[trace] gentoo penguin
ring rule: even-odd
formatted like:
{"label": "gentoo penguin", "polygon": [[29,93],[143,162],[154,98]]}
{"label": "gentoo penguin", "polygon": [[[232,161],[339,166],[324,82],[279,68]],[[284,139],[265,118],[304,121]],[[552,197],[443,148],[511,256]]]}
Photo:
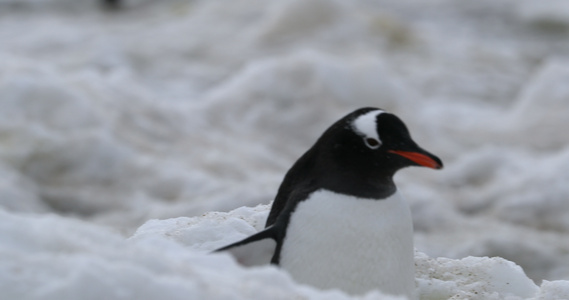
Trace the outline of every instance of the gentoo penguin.
{"label": "gentoo penguin", "polygon": [[361,108],[347,115],[328,128],[312,147],[298,159],[285,176],[273,203],[264,230],[245,239],[222,248],[216,251],[229,251],[246,265],[256,265],[270,262],[289,272],[296,281],[323,289],[339,289],[357,296],[376,289],[388,294],[406,296],[410,299],[415,299],[414,254],[412,221],[409,208],[402,200],[393,181],[394,172],[408,166],[423,166],[440,170],[443,165],[439,158],[419,147],[412,139],[404,123],[395,115],[378,108]]}

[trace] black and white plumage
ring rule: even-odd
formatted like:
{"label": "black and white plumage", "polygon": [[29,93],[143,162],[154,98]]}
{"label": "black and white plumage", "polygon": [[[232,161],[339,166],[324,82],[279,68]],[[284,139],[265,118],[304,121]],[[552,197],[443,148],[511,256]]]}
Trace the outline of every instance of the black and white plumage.
{"label": "black and white plumage", "polygon": [[361,108],[347,115],[332,125],[303,156],[299,158],[285,176],[274,201],[264,230],[243,240],[222,248],[217,251],[231,251],[243,264],[254,265],[271,262],[288,271],[296,281],[324,289],[337,288],[351,294],[363,294],[376,288],[386,293],[414,298],[414,252],[411,214],[409,208],[400,198],[393,180],[395,172],[407,166],[422,166],[438,169],[442,168],[441,160],[418,146],[412,139],[404,123],[396,116],[376,108]]}

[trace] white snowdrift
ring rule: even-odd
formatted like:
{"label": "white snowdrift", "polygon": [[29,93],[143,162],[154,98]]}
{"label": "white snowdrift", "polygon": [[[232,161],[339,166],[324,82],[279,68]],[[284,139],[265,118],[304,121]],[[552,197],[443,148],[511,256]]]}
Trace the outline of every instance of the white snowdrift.
{"label": "white snowdrift", "polygon": [[[289,299],[294,298],[317,299],[350,299],[340,292],[323,292],[297,285],[284,273],[273,267],[266,267],[247,270],[240,267],[226,255],[212,255],[206,251],[193,249],[170,239],[165,234],[147,233],[144,238],[125,239],[108,229],[54,215],[43,215],[16,216],[0,211],[0,229],[3,239],[0,249],[0,287],[3,299],[175,299]],[[196,239],[221,235],[220,226],[210,226],[221,221],[217,218],[203,217],[204,224],[195,219]],[[161,226],[163,231],[179,226],[182,222],[167,220]],[[375,293],[367,296],[363,299],[391,299]]]}
{"label": "white snowdrift", "polygon": [[[228,254],[210,254],[211,250],[256,232],[262,224],[269,210],[267,205],[251,208],[243,207],[228,213],[209,213],[200,217],[148,221],[129,240],[108,229],[80,221],[60,217],[56,215],[15,215],[0,211],[0,233],[4,239],[0,246],[0,286],[3,298],[11,299],[267,299],[392,299],[378,291],[359,297],[351,297],[339,291],[321,291],[297,284],[284,272],[272,266],[249,268],[239,267]],[[537,287],[516,264],[500,258],[469,257],[459,260],[430,258],[419,252],[416,256],[418,289],[421,299],[561,299],[569,296],[569,281],[544,282],[541,288]]]}

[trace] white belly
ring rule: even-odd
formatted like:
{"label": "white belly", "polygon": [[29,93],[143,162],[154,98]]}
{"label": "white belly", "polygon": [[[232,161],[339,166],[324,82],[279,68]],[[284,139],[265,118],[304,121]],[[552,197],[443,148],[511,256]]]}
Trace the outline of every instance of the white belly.
{"label": "white belly", "polygon": [[374,289],[378,289],[385,293],[396,295],[404,295],[411,299],[415,299],[414,255],[411,214],[408,207],[396,193],[387,199],[379,200],[363,199],[335,193],[325,190],[319,190],[310,195],[309,199],[299,203],[291,217],[281,252],[280,261],[281,267],[289,272],[296,281],[324,289],[338,288],[350,294],[359,295]]}

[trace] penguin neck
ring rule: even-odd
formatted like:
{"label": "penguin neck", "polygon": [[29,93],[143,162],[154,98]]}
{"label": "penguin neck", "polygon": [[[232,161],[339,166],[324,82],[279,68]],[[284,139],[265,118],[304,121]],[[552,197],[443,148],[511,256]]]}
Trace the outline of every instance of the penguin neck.
{"label": "penguin neck", "polygon": [[319,185],[324,188],[331,191],[342,194],[350,195],[361,198],[374,199],[386,199],[395,193],[397,189],[394,182],[392,173],[368,174],[365,171],[356,169],[344,169],[337,172],[330,172],[334,174],[320,174]]}
{"label": "penguin neck", "polygon": [[321,152],[318,148],[313,147],[298,160],[293,169],[302,165],[304,172],[299,174],[297,169],[294,175],[302,177],[305,185],[308,189],[323,188],[338,193],[362,198],[379,200],[387,198],[394,194],[397,190],[392,177],[399,168],[388,165],[384,165],[377,160],[370,164],[370,160],[366,158],[361,158],[351,159],[339,156],[331,152]]}

